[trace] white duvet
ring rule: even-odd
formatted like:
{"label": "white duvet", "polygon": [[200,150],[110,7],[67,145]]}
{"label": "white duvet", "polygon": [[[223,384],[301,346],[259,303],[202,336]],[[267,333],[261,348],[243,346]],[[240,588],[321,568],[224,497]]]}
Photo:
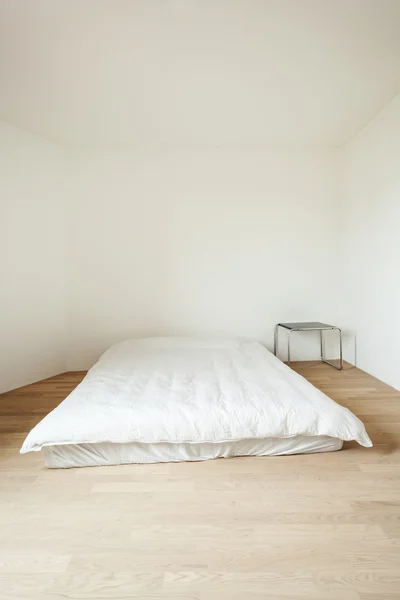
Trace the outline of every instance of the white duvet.
{"label": "white duvet", "polygon": [[180,443],[219,442],[263,438],[284,438],[296,436],[329,436],[343,440],[355,440],[365,447],[372,444],[361,421],[348,410],[336,403],[281,362],[260,344],[251,341],[231,340],[208,340],[192,338],[149,338],[137,340],[130,340],[114,345],[104,353],[79,386],[54,410],[49,414],[30,432],[21,449],[22,453],[40,449],[44,446],[103,442],[124,443],[135,442],[154,443],[161,442]]}

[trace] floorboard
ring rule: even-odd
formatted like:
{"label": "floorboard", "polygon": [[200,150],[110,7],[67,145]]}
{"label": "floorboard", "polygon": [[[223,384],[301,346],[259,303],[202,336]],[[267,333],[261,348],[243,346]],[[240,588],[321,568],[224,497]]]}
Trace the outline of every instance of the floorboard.
{"label": "floorboard", "polygon": [[67,373],[0,395],[0,596],[2,600],[122,599],[227,600],[303,599],[312,600],[400,600],[400,393],[348,364],[342,372],[318,362],[291,363],[294,369],[341,404],[348,407],[364,421],[375,446],[370,450],[349,442],[341,452],[298,456],[220,460],[195,463],[136,465],[46,471],[40,453],[17,454],[27,432],[80,382],[85,373]]}

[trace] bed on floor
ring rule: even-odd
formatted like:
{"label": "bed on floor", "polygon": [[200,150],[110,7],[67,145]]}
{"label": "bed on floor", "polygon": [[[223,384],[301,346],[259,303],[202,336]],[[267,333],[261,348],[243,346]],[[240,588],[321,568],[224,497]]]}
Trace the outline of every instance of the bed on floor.
{"label": "bed on floor", "polygon": [[108,349],[71,394],[30,432],[21,449],[21,453],[43,450],[46,467],[58,468],[139,463],[193,461],[240,456],[260,456],[333,451],[341,449],[343,442],[353,440],[366,447],[373,446],[361,421],[347,409],[339,405],[284,364],[258,342],[234,339],[223,339],[173,338],[148,338],[124,341]]}

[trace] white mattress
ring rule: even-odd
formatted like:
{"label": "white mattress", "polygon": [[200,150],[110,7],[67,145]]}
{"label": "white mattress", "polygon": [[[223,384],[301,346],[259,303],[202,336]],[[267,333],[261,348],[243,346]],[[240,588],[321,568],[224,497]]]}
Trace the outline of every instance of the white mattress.
{"label": "white mattress", "polygon": [[327,436],[296,436],[288,438],[273,438],[242,440],[234,442],[185,444],[159,443],[153,444],[147,443],[114,444],[107,442],[95,444],[57,445],[44,447],[45,465],[50,468],[63,468],[140,463],[176,462],[187,461],[201,461],[219,458],[228,458],[244,456],[270,456],[335,451],[341,450],[343,441]]}
{"label": "white mattress", "polygon": [[[53,447],[67,446],[110,445],[129,446],[136,444],[135,452],[153,462],[152,457],[162,456],[164,449],[170,460],[185,460],[195,451],[208,458],[221,455],[211,445],[218,445],[275,439],[328,437],[338,440],[355,440],[366,447],[372,444],[361,421],[348,410],[336,403],[280,361],[261,345],[252,341],[188,338],[149,338],[122,342],[107,350],[78,387],[30,432],[21,449],[21,453]],[[139,453],[142,444],[160,445],[154,451]],[[198,445],[198,449],[185,450],[185,445]]]}

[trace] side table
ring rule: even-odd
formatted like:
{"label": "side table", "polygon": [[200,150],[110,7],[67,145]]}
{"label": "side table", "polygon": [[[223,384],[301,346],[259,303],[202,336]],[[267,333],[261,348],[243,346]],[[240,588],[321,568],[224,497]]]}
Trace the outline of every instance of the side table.
{"label": "side table", "polygon": [[[339,370],[343,370],[342,341],[342,333],[340,328],[320,322],[296,322],[294,323],[279,323],[275,326],[274,337],[274,354],[277,355],[278,343],[278,328],[281,327],[288,330],[288,365],[290,365],[290,344],[292,332],[299,331],[320,331],[320,348],[321,360],[326,363]],[[323,343],[323,332],[327,330],[335,330],[339,332],[339,339],[340,351],[339,366],[338,366],[324,358]]]}

